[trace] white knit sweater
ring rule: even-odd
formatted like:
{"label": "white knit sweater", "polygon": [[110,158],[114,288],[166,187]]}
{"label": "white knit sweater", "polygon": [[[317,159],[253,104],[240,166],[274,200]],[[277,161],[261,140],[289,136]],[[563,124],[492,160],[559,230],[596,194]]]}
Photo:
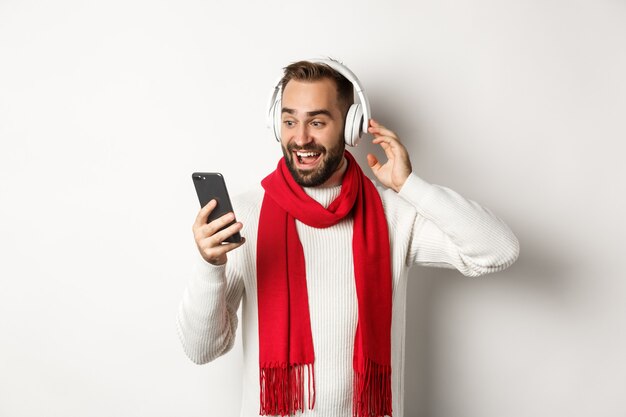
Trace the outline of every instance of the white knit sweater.
{"label": "white knit sweater", "polygon": [[[519,252],[518,240],[505,223],[487,209],[448,188],[430,183],[411,173],[400,193],[379,188],[388,223],[392,257],[393,302],[392,317],[392,404],[394,417],[402,417],[404,401],[404,358],[406,295],[408,269],[415,264],[458,269],[465,276],[477,276],[505,269],[517,259]],[[236,313],[242,300],[242,327],[244,366],[241,417],[254,417],[259,415],[258,309],[256,279],[256,252],[257,230],[263,191],[260,187],[233,200],[235,213],[244,226],[242,233],[248,242],[229,254],[226,265],[214,266],[206,262],[198,255],[198,264],[185,292],[178,313],[178,333],[187,356],[196,363],[204,364],[228,352],[233,347],[238,320]],[[352,218],[347,218],[336,225],[325,229],[313,228],[295,221],[306,259],[306,272],[311,324],[315,356],[316,400],[314,410],[305,410],[304,416],[327,417],[352,417],[352,366],[354,337],[357,321],[357,303],[354,278],[352,248]],[[340,192],[341,186],[327,188],[305,188],[306,192],[326,208]]]}

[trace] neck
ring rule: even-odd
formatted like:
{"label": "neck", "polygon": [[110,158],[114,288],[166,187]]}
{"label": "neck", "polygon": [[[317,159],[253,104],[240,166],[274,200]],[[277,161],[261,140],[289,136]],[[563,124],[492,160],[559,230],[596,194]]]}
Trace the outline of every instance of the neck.
{"label": "neck", "polygon": [[336,186],[341,185],[343,177],[346,171],[348,163],[344,155],[341,161],[339,166],[327,180],[323,183],[318,186],[318,188],[327,188]]}

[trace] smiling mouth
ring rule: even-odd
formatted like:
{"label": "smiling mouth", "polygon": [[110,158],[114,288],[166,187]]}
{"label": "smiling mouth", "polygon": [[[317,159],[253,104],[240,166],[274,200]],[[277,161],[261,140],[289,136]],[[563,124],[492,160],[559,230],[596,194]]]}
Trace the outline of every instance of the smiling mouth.
{"label": "smiling mouth", "polygon": [[313,165],[317,162],[321,155],[321,152],[305,151],[293,151],[299,164],[304,166]]}

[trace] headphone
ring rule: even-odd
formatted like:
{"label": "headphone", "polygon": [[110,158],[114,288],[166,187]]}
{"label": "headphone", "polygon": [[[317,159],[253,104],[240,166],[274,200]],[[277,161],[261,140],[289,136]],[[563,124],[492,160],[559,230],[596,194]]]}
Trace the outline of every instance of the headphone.
{"label": "headphone", "polygon": [[[357,77],[352,71],[342,64],[336,61],[328,59],[311,59],[307,62],[324,64],[335,70],[351,82],[356,92],[359,99],[359,103],[352,104],[348,110],[345,122],[344,137],[345,143],[349,146],[356,146],[358,143],[363,133],[367,133],[370,118],[371,114],[369,102]],[[272,129],[275,139],[280,143],[282,121],[281,88],[280,79],[275,87],[270,100],[267,118],[267,122],[268,128]]]}

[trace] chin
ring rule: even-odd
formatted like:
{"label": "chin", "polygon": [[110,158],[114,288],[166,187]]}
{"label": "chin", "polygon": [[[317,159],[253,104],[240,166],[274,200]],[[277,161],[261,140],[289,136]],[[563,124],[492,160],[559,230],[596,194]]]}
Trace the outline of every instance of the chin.
{"label": "chin", "polygon": [[288,168],[293,178],[298,185],[305,187],[314,187],[322,184],[333,174],[328,172],[328,165],[323,161],[318,167],[310,169],[301,169],[297,167],[295,162],[291,156],[285,158]]}
{"label": "chin", "polygon": [[324,184],[336,171],[341,165],[344,154],[345,147],[342,142],[340,146],[336,146],[331,148],[315,147],[309,147],[310,150],[318,151],[322,154],[316,166],[310,169],[303,169],[297,166],[296,157],[293,152],[295,147],[281,147],[284,155],[286,164],[293,178],[298,185],[305,187],[315,187]]}

